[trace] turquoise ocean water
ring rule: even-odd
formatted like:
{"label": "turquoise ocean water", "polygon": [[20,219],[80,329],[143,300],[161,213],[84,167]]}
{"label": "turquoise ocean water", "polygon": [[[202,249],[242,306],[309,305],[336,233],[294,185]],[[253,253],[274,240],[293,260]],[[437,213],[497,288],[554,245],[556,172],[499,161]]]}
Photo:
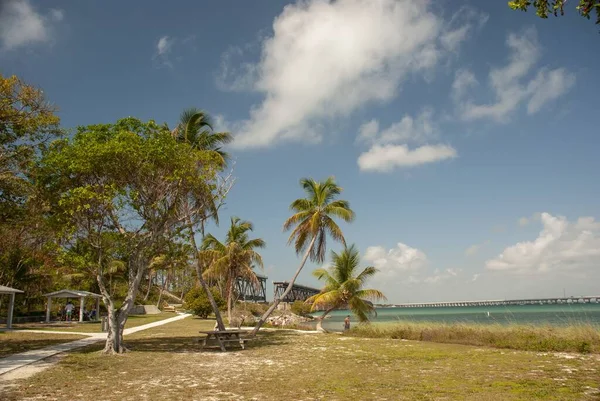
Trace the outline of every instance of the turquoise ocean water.
{"label": "turquoise ocean water", "polygon": [[[377,317],[373,317],[371,321],[375,323],[391,323],[399,321],[423,322],[464,323],[491,324],[519,324],[550,325],[593,324],[600,327],[600,304],[555,304],[551,305],[524,305],[477,307],[449,307],[427,308],[377,308]],[[352,324],[357,324],[359,320],[349,311],[338,310],[331,313],[331,318],[325,319],[323,326],[326,330],[338,331],[343,329],[343,319],[350,314]]]}

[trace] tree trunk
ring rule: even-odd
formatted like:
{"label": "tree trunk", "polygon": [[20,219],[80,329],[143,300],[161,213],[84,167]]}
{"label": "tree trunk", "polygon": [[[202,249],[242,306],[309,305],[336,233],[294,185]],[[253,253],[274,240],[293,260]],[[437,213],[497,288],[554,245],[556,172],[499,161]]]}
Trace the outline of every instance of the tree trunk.
{"label": "tree trunk", "polygon": [[152,271],[149,271],[148,274],[149,279],[148,282],[148,287],[145,295],[143,300],[146,301],[147,301],[148,298],[151,290],[152,282]]}
{"label": "tree trunk", "polygon": [[197,278],[207,295],[207,297],[215,314],[218,329],[224,331],[225,327],[219,310],[215,300],[209,287],[204,279],[202,275],[203,271],[199,254],[199,250],[194,235],[194,231],[190,222],[188,220],[190,242],[191,242],[195,251],[196,257],[196,268]]}
{"label": "tree trunk", "polygon": [[251,336],[255,336],[259,330],[266,320],[275,309],[281,301],[282,298],[283,300],[292,289],[296,279],[307,261],[311,251],[314,246],[317,236],[316,238],[316,234],[311,241],[307,250],[301,262],[301,263],[292,279],[289,283],[288,286],[280,298],[274,299],[273,303],[260,319],[251,333]]}
{"label": "tree trunk", "polygon": [[233,290],[233,283],[234,283],[233,279],[229,278],[228,292],[227,296],[228,308],[228,323],[229,327],[234,327],[232,324],[232,310]]}
{"label": "tree trunk", "polygon": [[335,309],[335,307],[332,307],[324,312],[321,316],[317,318],[317,323],[316,330],[322,332],[327,332],[327,330],[323,329],[322,324],[322,322],[329,313]]}
{"label": "tree trunk", "polygon": [[136,267],[130,266],[128,291],[125,300],[119,309],[115,310],[113,297],[107,290],[102,276],[98,273],[97,279],[103,299],[108,311],[108,332],[107,339],[103,353],[111,354],[122,353],[128,351],[123,342],[123,330],[129,314],[134,305],[135,299],[146,267],[148,262],[145,258],[141,258],[137,255],[133,256],[131,262]]}
{"label": "tree trunk", "polygon": [[162,299],[163,294],[165,291],[169,281],[169,275],[167,272],[167,275],[166,280],[163,275],[163,285],[161,290],[160,291],[158,300],[157,304],[157,308],[160,307],[160,303]]}

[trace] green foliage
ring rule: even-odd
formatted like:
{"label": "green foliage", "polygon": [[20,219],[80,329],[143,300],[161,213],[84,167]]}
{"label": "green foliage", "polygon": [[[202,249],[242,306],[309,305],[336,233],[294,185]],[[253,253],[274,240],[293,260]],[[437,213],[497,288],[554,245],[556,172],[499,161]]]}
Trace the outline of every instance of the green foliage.
{"label": "green foliage", "polygon": [[194,108],[190,108],[183,111],[180,117],[180,121],[172,131],[172,135],[182,142],[188,143],[195,148],[213,152],[219,156],[222,167],[226,165],[230,157],[229,154],[222,150],[222,146],[234,140],[232,136],[229,132],[215,132],[213,128],[213,124],[209,115],[205,111]]}
{"label": "green foliage", "polygon": [[310,260],[321,263],[324,259],[326,251],[326,240],[328,233],[335,240],[345,245],[345,239],[341,230],[332,218],[336,217],[348,222],[353,221],[355,214],[350,208],[349,202],[335,199],[342,191],[341,187],[336,184],[333,177],[329,177],[324,181],[318,182],[311,178],[304,178],[299,181],[308,197],[295,200],[289,207],[296,213],[286,220],[283,227],[285,232],[295,226],[288,240],[288,244],[294,242],[296,252],[301,253],[308,247],[314,237],[317,240],[311,249]]}
{"label": "green foliage", "polygon": [[[184,307],[189,310],[194,314],[202,318],[207,318],[213,311],[206,292],[200,287],[195,287],[186,294],[184,298],[185,303]],[[211,288],[211,292],[220,310],[225,306],[225,301],[217,289],[213,287]]]}
{"label": "green foliage", "polygon": [[57,277],[55,238],[42,213],[41,206],[37,200],[31,183],[30,170],[35,161],[35,156],[46,147],[47,141],[63,133],[59,127],[59,118],[55,114],[55,108],[46,101],[41,90],[26,83],[15,76],[5,77],[0,74],[0,283],[21,289],[26,293],[19,295],[15,313],[25,313],[43,307],[44,300],[41,295],[54,289],[53,283]]}
{"label": "green foliage", "polygon": [[293,313],[300,316],[306,316],[310,314],[311,310],[311,305],[306,303],[302,301],[297,300],[292,303],[291,308],[292,313]]}
{"label": "green foliage", "polygon": [[357,249],[353,245],[345,248],[340,254],[332,251],[332,265],[329,270],[320,268],[313,271],[313,275],[318,279],[325,282],[325,286],[320,293],[309,298],[306,302],[312,304],[312,310],[318,307],[329,309],[347,307],[358,317],[361,322],[369,321],[368,315],[374,312],[374,307],[370,300],[386,300],[385,296],[381,291],[374,289],[364,289],[367,280],[375,275],[378,271],[375,267],[369,266],[358,273],[358,267],[360,263],[360,257]]}
{"label": "green foliage", "polygon": [[[532,1],[526,0],[514,0],[508,2],[509,7],[514,10],[527,11],[532,5],[536,10],[536,15],[541,18],[548,18],[549,13],[555,16],[564,15],[564,7],[568,0],[536,0]],[[579,0],[579,3],[576,7],[580,15],[590,20],[594,10],[596,11],[596,24],[600,24],[600,2],[597,0]]]}

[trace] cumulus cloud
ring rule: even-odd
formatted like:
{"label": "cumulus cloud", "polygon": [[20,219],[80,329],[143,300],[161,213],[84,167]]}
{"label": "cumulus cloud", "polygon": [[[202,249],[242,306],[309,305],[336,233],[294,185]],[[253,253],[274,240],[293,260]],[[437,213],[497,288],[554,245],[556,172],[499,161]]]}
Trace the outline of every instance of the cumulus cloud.
{"label": "cumulus cloud", "polygon": [[358,161],[359,168],[363,171],[382,172],[389,172],[396,168],[409,167],[435,162],[456,157],[457,153],[455,149],[448,145],[443,144],[418,146],[410,149],[407,144],[424,144],[438,138],[438,131],[433,120],[433,111],[426,107],[416,118],[406,115],[398,122],[392,124],[384,130],[379,131],[379,122],[374,119],[360,126],[356,142],[370,145],[370,149],[359,156]]}
{"label": "cumulus cloud", "polygon": [[53,40],[53,32],[56,24],[64,19],[64,11],[59,9],[51,9],[47,15],[43,15],[32,6],[29,0],[10,0],[0,3],[0,41],[2,50],[12,50],[17,48],[36,44],[49,43]]}
{"label": "cumulus cloud", "polygon": [[356,141],[373,145],[375,144],[384,145],[400,142],[405,143],[424,143],[438,137],[436,128],[433,121],[433,110],[429,108],[425,108],[415,119],[407,114],[398,122],[392,124],[386,129],[379,131],[379,124],[377,120],[372,120],[362,125],[359,129],[359,134]]}
{"label": "cumulus cloud", "polygon": [[358,159],[358,163],[360,170],[364,171],[381,172],[389,172],[398,167],[410,167],[457,157],[457,153],[455,149],[448,145],[424,145],[411,150],[407,145],[374,145],[370,150],[360,155]]}
{"label": "cumulus cloud", "polygon": [[542,229],[537,238],[531,241],[520,242],[507,248],[497,257],[486,262],[486,268],[490,270],[502,271],[514,273],[534,273],[543,274],[552,272],[569,271],[576,269],[587,269],[597,267],[600,262],[600,223],[591,217],[582,217],[575,221],[568,221],[564,216],[554,216],[548,213],[541,213],[539,219],[542,225]]}
{"label": "cumulus cloud", "polygon": [[417,248],[413,248],[403,243],[398,242],[395,248],[388,250],[381,246],[372,246],[367,248],[365,253],[363,259],[379,269],[378,278],[384,280],[396,278],[406,274],[408,272],[414,272],[424,268],[428,263],[426,254]]}
{"label": "cumulus cloud", "polygon": [[[226,61],[240,52],[234,49],[227,52],[220,76],[227,76],[233,90],[248,87],[264,95],[264,100],[251,109],[249,119],[235,124],[239,132],[233,145],[239,148],[266,147],[287,140],[319,142],[323,123],[335,118],[345,116],[369,102],[384,102],[394,98],[403,80],[411,74],[424,74],[435,66],[447,51],[440,43],[440,35],[449,31],[443,22],[428,9],[428,3],[405,0],[351,0],[341,1],[307,0],[288,5],[274,21],[272,35],[262,40],[260,61],[254,65],[246,64],[236,69]],[[454,34],[451,47],[459,46],[465,35]],[[451,29],[461,29],[459,23]]]}
{"label": "cumulus cloud", "polygon": [[498,121],[507,121],[510,116],[520,104],[526,103],[527,113],[532,114],[536,113],[547,103],[565,94],[575,84],[575,76],[564,68],[550,69],[546,67],[539,69],[533,78],[530,77],[541,56],[541,51],[536,31],[533,27],[520,34],[510,33],[507,38],[506,44],[510,52],[508,63],[504,66],[492,68],[488,76],[489,86],[495,97],[495,102],[486,104],[479,104],[467,95],[467,89],[478,82],[471,72],[464,70],[457,74],[453,86],[453,98],[457,104],[458,110],[461,118],[466,121],[488,118]]}

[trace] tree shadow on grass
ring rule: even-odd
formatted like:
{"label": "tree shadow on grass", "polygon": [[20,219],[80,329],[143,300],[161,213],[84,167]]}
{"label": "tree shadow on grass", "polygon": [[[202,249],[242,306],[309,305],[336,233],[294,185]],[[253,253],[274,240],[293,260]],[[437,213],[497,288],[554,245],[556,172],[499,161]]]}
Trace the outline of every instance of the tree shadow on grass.
{"label": "tree shadow on grass", "polygon": [[56,339],[45,339],[41,338],[37,339],[23,339],[7,341],[0,336],[0,359],[11,355],[33,350],[38,350],[53,345],[66,343],[77,340],[79,337]]}
{"label": "tree shadow on grass", "polygon": [[[125,337],[125,346],[132,352],[189,353],[201,353],[222,352],[218,345],[201,348],[201,344],[202,336],[158,336],[156,337],[135,338],[129,339]],[[277,345],[285,344],[289,342],[288,335],[284,333],[279,333],[265,332],[258,335],[245,344],[246,350]],[[72,351],[72,353],[86,354],[101,351],[104,347],[105,342],[100,342],[89,346]],[[238,344],[234,343],[230,343],[227,347],[227,352],[244,352]]]}

